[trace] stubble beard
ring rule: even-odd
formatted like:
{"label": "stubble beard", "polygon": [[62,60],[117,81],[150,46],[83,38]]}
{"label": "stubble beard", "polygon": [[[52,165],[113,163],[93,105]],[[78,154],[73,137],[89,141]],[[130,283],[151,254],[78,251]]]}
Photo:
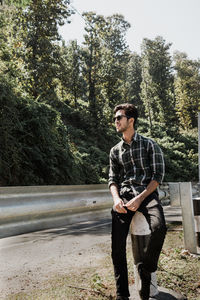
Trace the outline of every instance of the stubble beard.
{"label": "stubble beard", "polygon": [[117,126],[116,129],[119,134],[120,133],[124,133],[128,128],[128,124],[124,125],[122,128],[120,125],[119,129]]}

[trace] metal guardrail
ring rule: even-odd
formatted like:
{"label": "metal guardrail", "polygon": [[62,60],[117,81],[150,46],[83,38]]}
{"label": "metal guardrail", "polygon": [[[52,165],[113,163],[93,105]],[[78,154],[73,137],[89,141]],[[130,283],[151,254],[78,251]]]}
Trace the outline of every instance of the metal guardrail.
{"label": "metal guardrail", "polygon": [[102,184],[98,185],[54,186],[35,186],[13,187],[6,187],[0,188],[0,238],[43,229],[51,228],[79,220],[83,220],[94,217],[98,217],[99,211],[112,206],[112,201],[110,193],[106,184]]}
{"label": "metal guardrail", "polygon": [[[106,210],[110,215],[110,209],[113,204],[112,198],[109,190],[107,184],[98,184],[94,185],[82,185],[30,186],[8,187],[0,187],[0,238],[11,236],[33,231],[53,228],[78,221],[91,220],[101,218],[102,210]],[[166,195],[166,191],[160,191],[159,192],[160,198],[164,198]]]}

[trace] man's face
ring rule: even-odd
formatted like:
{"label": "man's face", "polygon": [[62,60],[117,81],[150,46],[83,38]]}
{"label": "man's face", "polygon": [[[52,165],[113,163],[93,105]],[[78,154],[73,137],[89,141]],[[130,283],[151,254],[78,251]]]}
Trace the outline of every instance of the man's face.
{"label": "man's face", "polygon": [[123,110],[118,110],[115,115],[115,125],[117,132],[118,132],[122,133],[128,129],[130,125],[129,120],[125,115],[125,111]]}

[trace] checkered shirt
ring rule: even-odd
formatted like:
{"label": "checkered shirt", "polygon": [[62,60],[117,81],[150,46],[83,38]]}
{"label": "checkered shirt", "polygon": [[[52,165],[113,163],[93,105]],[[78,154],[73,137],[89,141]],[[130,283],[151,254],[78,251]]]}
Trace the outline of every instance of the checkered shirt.
{"label": "checkered shirt", "polygon": [[140,135],[136,132],[130,145],[126,143],[123,139],[116,145],[111,149],[110,154],[110,165],[108,185],[115,184],[122,190],[131,189],[137,194],[144,190],[151,180],[155,180],[159,183],[162,183],[164,176],[165,168],[164,163],[164,159],[163,154],[160,148],[155,141]]}

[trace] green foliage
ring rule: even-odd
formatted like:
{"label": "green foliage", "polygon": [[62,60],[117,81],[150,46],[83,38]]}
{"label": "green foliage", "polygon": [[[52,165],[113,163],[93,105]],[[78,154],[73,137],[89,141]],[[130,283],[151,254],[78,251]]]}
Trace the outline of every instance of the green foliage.
{"label": "green foliage", "polygon": [[179,118],[180,126],[185,129],[193,128],[197,127],[197,114],[200,109],[200,61],[193,61],[188,59],[186,54],[177,52],[174,57],[175,61],[176,78],[175,76],[175,86],[176,104],[177,114]]}
{"label": "green foliage", "polygon": [[77,41],[71,41],[67,46],[63,45],[60,50],[60,59],[61,63],[60,64],[59,73],[60,85],[58,93],[60,92],[60,96],[59,94],[58,97],[62,97],[65,102],[69,103],[73,107],[78,107],[78,100],[84,97],[85,92],[85,84],[86,86],[85,80],[81,73],[82,61],[82,50],[80,46],[78,46]]}
{"label": "green foliage", "polygon": [[25,54],[21,52],[21,56],[26,66],[27,73],[25,79],[25,87],[30,95],[35,99],[39,101],[45,101],[54,106],[54,102],[57,97],[56,93],[57,83],[56,79],[60,64],[59,55],[60,47],[59,49],[58,43],[61,39],[61,38],[58,32],[58,26],[62,26],[72,13],[68,7],[69,1],[67,0],[46,0],[48,1],[40,0],[35,1],[31,0],[28,9],[22,12],[22,19],[25,25],[26,24],[24,32]]}
{"label": "green foliage", "polygon": [[20,63],[17,59],[17,50],[19,45],[19,41],[14,33],[15,29],[15,25],[16,11],[14,7],[10,7],[4,6],[1,8],[0,19],[0,66],[1,66],[0,70],[0,74],[5,74],[5,76],[9,76],[11,80],[15,80],[16,82],[19,75],[19,67]]}
{"label": "green foliage", "polygon": [[[105,17],[92,12],[84,13],[85,27],[84,46],[79,46],[75,40],[65,45],[58,32],[58,26],[62,26],[69,18],[72,12],[69,8],[69,0],[34,0],[4,1],[0,8],[0,71],[0,185],[72,184],[107,183],[110,148],[120,140],[111,121],[114,106],[122,102],[132,102],[138,107],[140,114],[138,128],[139,132],[156,140],[164,151],[166,163],[166,174],[165,181],[197,180],[198,151],[197,146],[197,111],[199,107],[199,62],[189,61],[183,54],[175,57],[176,74],[172,72],[172,60],[169,54],[169,46],[160,36],[153,41],[145,39],[142,46],[142,56],[130,52],[126,40],[126,32],[131,25],[120,15]],[[179,125],[176,120],[176,114],[179,119]],[[189,131],[181,131],[183,127]]]}
{"label": "green foliage", "polygon": [[142,46],[142,73],[141,96],[144,104],[146,115],[149,119],[150,126],[152,126],[152,122],[157,121],[163,123],[168,124],[168,122],[172,122],[176,121],[175,116],[174,108],[173,85],[172,65],[171,58],[169,54],[170,44],[165,44],[165,40],[161,37],[157,37],[154,41],[148,39],[144,39]]}
{"label": "green foliage", "polygon": [[153,136],[149,129],[147,121],[143,120],[140,121],[138,130],[146,136],[153,138],[160,146],[163,151],[165,159],[166,169],[165,182],[173,181],[198,181],[198,136],[197,129],[188,131],[179,131],[177,127],[166,127],[159,123],[155,123],[152,128]]}
{"label": "green foliage", "polygon": [[131,56],[128,66],[127,75],[127,86],[128,84],[127,91],[127,95],[128,101],[126,102],[134,103],[138,109],[138,111],[141,113],[139,114],[144,114],[145,110],[145,108],[142,100],[140,96],[141,92],[142,74],[141,58],[137,53],[133,53]]}
{"label": "green foliage", "polygon": [[109,153],[111,147],[117,142],[118,138],[112,128],[108,129],[99,127],[100,128],[95,128],[95,135],[94,133],[94,129],[91,125],[90,120],[91,120],[90,113],[67,107],[67,119],[63,113],[63,118],[68,129],[69,137],[71,144],[73,148],[73,153],[76,153],[77,162],[80,168],[80,176],[78,177],[82,184],[87,183],[87,184],[107,182],[108,173]]}
{"label": "green foliage", "polygon": [[26,185],[49,184],[66,184],[75,183],[77,171],[79,167],[76,164],[76,157],[71,151],[66,128],[63,124],[58,113],[48,105],[43,103],[38,103],[31,100],[16,97],[11,86],[7,83],[1,80],[0,83],[1,96],[0,101],[0,135],[1,139],[0,160],[0,180],[2,185]]}
{"label": "green foliage", "polygon": [[97,124],[101,119],[106,117],[108,122],[111,117],[112,110],[116,103],[124,100],[123,97],[126,93],[124,84],[126,75],[128,60],[129,62],[129,55],[127,52],[127,47],[125,38],[125,34],[129,27],[129,23],[125,21],[123,16],[119,15],[114,15],[107,18],[92,12],[82,14],[86,21],[86,26],[85,28],[86,32],[84,44],[85,46],[83,53],[83,75],[86,81],[87,86],[88,104],[89,110],[93,119],[94,126],[97,126]]}
{"label": "green foliage", "polygon": [[25,7],[29,4],[31,0],[3,0],[3,3],[9,5],[11,5],[19,7]]}

